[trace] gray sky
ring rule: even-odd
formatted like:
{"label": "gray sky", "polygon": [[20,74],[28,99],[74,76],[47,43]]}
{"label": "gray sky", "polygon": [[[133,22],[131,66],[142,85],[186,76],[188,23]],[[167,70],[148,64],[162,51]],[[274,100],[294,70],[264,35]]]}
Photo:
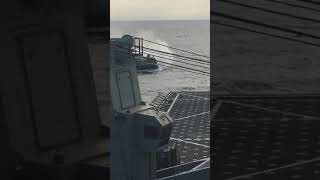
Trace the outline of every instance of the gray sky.
{"label": "gray sky", "polygon": [[210,19],[210,0],[110,0],[111,10],[111,20],[185,20],[206,19]]}

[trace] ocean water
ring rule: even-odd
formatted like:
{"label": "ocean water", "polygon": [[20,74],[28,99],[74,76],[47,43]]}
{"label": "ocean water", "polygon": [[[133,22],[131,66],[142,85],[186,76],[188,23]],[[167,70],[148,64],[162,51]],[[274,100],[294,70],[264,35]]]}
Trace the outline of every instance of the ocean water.
{"label": "ocean water", "polygon": [[[209,20],[189,20],[180,21],[111,21],[110,30],[110,34],[111,38],[119,38],[126,34],[146,39],[155,42],[173,47],[193,52],[207,56],[210,56],[210,24]],[[182,91],[210,91],[210,76],[197,74],[183,70],[159,65],[161,66],[161,71],[148,74],[139,74],[139,82],[143,100],[149,103],[159,92]],[[179,60],[172,56],[167,57],[174,60],[163,59],[156,56],[156,60],[160,60],[165,62],[196,69],[202,71],[210,72],[210,65],[201,64],[190,61],[186,63],[197,64],[195,65],[190,65],[178,62],[175,60]],[[173,49],[146,42],[144,42],[144,46],[150,48],[158,50],[181,55],[205,60],[208,61],[210,59],[186,53]],[[156,55],[164,56],[157,53]],[[203,67],[195,66],[199,65]]]}

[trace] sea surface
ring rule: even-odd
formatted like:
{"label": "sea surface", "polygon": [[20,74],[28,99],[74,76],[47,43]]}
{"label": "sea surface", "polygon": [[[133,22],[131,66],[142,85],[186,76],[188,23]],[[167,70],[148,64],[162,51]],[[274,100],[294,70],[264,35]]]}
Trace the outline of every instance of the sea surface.
{"label": "sea surface", "polygon": [[[126,34],[143,38],[150,41],[185,50],[210,57],[210,20],[190,20],[176,21],[172,21],[111,21],[111,25],[110,34],[111,38],[119,38]],[[210,76],[208,75],[198,74],[175,68],[162,66],[160,64],[161,70],[158,72],[143,74],[139,73],[139,82],[143,100],[149,102],[160,92],[166,93],[172,91],[210,91]],[[200,64],[194,61],[183,61],[190,64],[181,63],[176,61],[182,61],[174,56],[161,54],[157,52],[148,50],[149,53],[168,58],[171,60],[155,57],[158,60],[168,63],[208,72],[210,72],[210,64]],[[144,46],[150,48],[158,50],[204,60],[205,61],[210,61],[209,58],[202,57],[183,52],[170,48],[150,43],[144,41]],[[199,65],[203,67],[198,67]]]}

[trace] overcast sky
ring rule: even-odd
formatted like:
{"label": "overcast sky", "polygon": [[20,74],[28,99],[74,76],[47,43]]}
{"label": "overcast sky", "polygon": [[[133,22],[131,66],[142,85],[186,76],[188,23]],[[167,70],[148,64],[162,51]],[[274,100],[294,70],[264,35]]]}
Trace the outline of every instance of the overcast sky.
{"label": "overcast sky", "polygon": [[110,0],[111,12],[111,20],[115,21],[116,20],[187,20],[206,19],[210,19],[210,0]]}

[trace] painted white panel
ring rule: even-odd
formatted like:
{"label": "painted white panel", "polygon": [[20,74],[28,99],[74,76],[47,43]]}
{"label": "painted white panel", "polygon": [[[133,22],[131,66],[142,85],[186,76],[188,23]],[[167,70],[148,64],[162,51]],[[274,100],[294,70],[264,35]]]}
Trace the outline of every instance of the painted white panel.
{"label": "painted white panel", "polygon": [[135,106],[135,98],[133,89],[131,76],[129,71],[124,71],[126,72],[121,72],[117,73],[117,78],[119,90],[119,92],[121,104],[122,109],[125,109],[130,107]]}

